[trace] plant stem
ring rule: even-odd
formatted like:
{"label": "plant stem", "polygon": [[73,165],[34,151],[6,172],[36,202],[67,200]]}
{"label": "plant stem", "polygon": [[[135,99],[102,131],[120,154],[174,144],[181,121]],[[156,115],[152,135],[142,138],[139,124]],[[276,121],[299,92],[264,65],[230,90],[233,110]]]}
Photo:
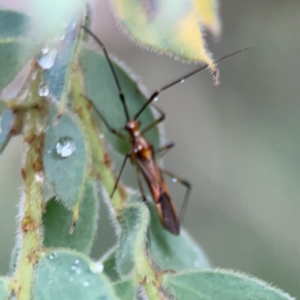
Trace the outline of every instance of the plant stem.
{"label": "plant stem", "polygon": [[[42,190],[43,168],[43,162],[42,158],[44,142],[45,122],[43,107],[36,106],[28,109],[24,113],[23,128],[25,160],[22,169],[22,174],[25,185],[25,191],[22,197],[21,204],[21,214],[19,226],[20,236],[20,248],[14,280],[14,292],[18,300],[31,300],[31,285],[33,278],[34,267],[38,260],[38,256],[42,246],[42,224],[43,202]],[[40,98],[37,94],[37,84],[40,79],[38,75],[38,78],[32,83],[31,88],[30,97]]]}

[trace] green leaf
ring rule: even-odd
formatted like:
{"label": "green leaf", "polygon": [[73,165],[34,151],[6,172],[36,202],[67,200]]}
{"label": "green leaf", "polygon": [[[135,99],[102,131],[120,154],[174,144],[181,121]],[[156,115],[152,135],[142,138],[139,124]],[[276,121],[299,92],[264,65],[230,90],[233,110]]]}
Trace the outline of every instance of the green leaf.
{"label": "green leaf", "polygon": [[[119,96],[117,87],[107,62],[102,53],[96,52],[83,47],[82,48],[79,59],[83,70],[84,70],[84,78],[86,90],[86,94],[93,102],[97,108],[114,128],[121,131],[125,126],[126,120],[125,114]],[[139,89],[135,81],[128,75],[129,71],[124,69],[115,62],[113,64],[120,82],[123,92],[125,96],[130,116],[133,117],[134,115],[142,106],[145,103],[146,99]],[[129,143],[126,143],[118,137],[108,132],[107,128],[103,126],[103,132],[106,133],[106,137],[116,150],[124,154],[129,152]],[[144,128],[155,120],[149,107],[142,114],[140,119],[143,127]],[[146,137],[153,143],[155,148],[159,148],[159,137],[158,128],[156,127],[146,134]]]}
{"label": "green leaf", "polygon": [[54,65],[49,69],[44,69],[44,80],[49,90],[49,93],[57,99],[55,100],[67,103],[67,96],[69,92],[69,78],[72,65],[74,61],[74,56],[76,52],[78,39],[79,29],[78,22],[79,24],[79,18],[77,17],[70,22],[65,30],[63,38],[57,46],[58,52],[55,58]]}
{"label": "green leaf", "polygon": [[6,300],[10,299],[10,296],[11,292],[8,286],[8,283],[7,279],[4,278],[0,278],[0,300]]}
{"label": "green leaf", "polygon": [[22,69],[28,61],[36,55],[39,43],[26,35],[29,23],[29,19],[26,15],[11,11],[0,10],[0,26],[1,30],[0,35],[0,69],[5,71],[5,76],[0,76],[0,91],[2,91],[16,76]]}
{"label": "green leaf", "polygon": [[108,278],[113,282],[119,281],[120,279],[120,277],[117,271],[116,262],[116,251],[117,247],[114,247],[108,251],[101,259],[100,261],[103,265],[103,271]]}
{"label": "green leaf", "polygon": [[[145,204],[139,203],[132,204],[122,211],[120,218],[121,232],[118,244],[116,255],[116,264],[118,273],[122,279],[127,278],[134,270],[137,259],[140,254],[139,251],[144,247],[145,239],[147,232],[149,221],[149,213],[147,208]],[[133,195],[132,198],[136,198]]]}
{"label": "green leaf", "polygon": [[174,2],[173,0],[142,1],[136,0],[129,0],[125,2],[121,0],[113,0],[116,13],[123,25],[128,31],[138,42],[155,49],[160,50],[175,55],[184,59],[202,61],[208,64],[212,71],[217,71],[205,46],[204,35],[201,30],[200,26],[201,22],[199,15],[200,10],[197,9],[195,0],[178,0]]}
{"label": "green leaf", "polygon": [[175,236],[168,232],[161,224],[157,213],[153,204],[150,202],[148,206],[151,214],[150,231],[150,242],[151,256],[154,262],[163,270],[181,270],[197,268],[209,268],[209,262],[203,251],[199,246],[181,226],[180,236]]}
{"label": "green leaf", "polygon": [[86,257],[75,252],[64,250],[56,250],[41,258],[36,267],[35,272],[35,278],[32,289],[33,299],[36,300],[48,300],[52,299],[69,300],[69,299],[76,300],[86,300],[105,299],[109,300],[118,299],[113,290],[112,286],[103,274],[98,273],[93,262]]}
{"label": "green leaf", "polygon": [[186,272],[173,275],[169,274],[164,277],[164,285],[172,294],[177,299],[202,300],[281,300],[294,299],[282,291],[271,286],[264,282],[254,278],[249,277],[245,275],[224,270],[211,270],[207,271],[202,271]]}
{"label": "green leaf", "polygon": [[123,281],[117,282],[113,285],[116,293],[119,298],[123,300],[130,300],[135,299],[135,288],[134,284],[132,280],[127,280],[129,281]]}
{"label": "green leaf", "polygon": [[28,23],[29,25],[29,20],[28,16],[25,15],[14,11],[6,10],[0,10],[0,29],[1,27],[0,35],[0,39],[5,40],[3,39],[15,38],[20,37],[26,34]]}
{"label": "green leaf", "polygon": [[59,197],[63,204],[70,208],[71,208],[82,199],[84,193],[84,189],[86,178],[86,172],[89,155],[80,123],[76,115],[66,111],[59,120],[57,118],[58,114],[56,110],[52,110],[49,119],[49,127],[46,132],[45,141],[45,149],[43,157],[44,168],[47,180],[53,187],[57,196]]}
{"label": "green leaf", "polygon": [[58,248],[60,247],[69,248],[89,255],[97,228],[97,217],[99,212],[98,205],[99,202],[97,196],[96,186],[89,181],[86,185],[85,192],[82,200],[80,203],[79,214],[79,218],[74,231],[71,235],[70,231],[73,221],[73,213],[65,208],[65,207],[54,198],[47,202],[46,208],[46,212],[43,216],[44,232],[44,246],[50,248]]}
{"label": "green leaf", "polygon": [[4,109],[2,112],[0,108],[0,154],[4,150],[10,138],[10,131],[13,125],[15,118],[15,116],[12,110],[8,109]]}

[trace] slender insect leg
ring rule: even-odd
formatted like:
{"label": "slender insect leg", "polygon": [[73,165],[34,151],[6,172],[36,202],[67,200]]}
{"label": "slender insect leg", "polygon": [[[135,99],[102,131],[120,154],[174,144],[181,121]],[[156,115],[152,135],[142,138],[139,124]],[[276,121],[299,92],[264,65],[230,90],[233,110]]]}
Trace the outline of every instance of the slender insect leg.
{"label": "slender insect leg", "polygon": [[162,172],[173,179],[173,181],[181,183],[187,189],[185,194],[183,203],[180,210],[179,217],[180,222],[183,222],[183,220],[187,206],[189,199],[190,193],[192,188],[190,183],[187,181],[183,179],[178,177],[174,174],[166,170],[162,169],[161,170]]}
{"label": "slender insect leg", "polygon": [[96,42],[102,49],[105,56],[107,60],[113,76],[116,85],[119,93],[119,97],[123,106],[127,121],[130,119],[128,109],[125,101],[125,97],[121,88],[121,86],[117,76],[111,60],[107,51],[104,45],[100,40],[90,29],[83,25],[81,26],[90,36],[94,37],[93,38]]}
{"label": "slender insect leg", "polygon": [[153,107],[160,113],[160,117],[151,124],[144,129],[142,130],[142,134],[143,134],[151,129],[158,124],[162,122],[165,118],[165,113],[160,109],[156,106],[154,105],[151,106]]}
{"label": "slender insect leg", "polygon": [[147,206],[147,201],[143,186],[141,180],[140,172],[138,168],[136,168],[137,180],[138,184],[141,194],[142,198],[142,202],[146,204]]}
{"label": "slender insect leg", "polygon": [[119,174],[117,178],[113,189],[110,195],[110,198],[112,198],[115,192],[117,187],[120,180],[120,178],[124,169],[126,163],[128,159],[131,155],[129,152],[128,155],[127,153],[122,164]]}
{"label": "slender insect leg", "polygon": [[167,152],[175,146],[175,143],[171,143],[167,144],[164,146],[156,150],[155,149],[155,154],[159,154],[161,156],[165,155]]}
{"label": "slender insect leg", "polygon": [[[147,101],[137,113],[133,119],[137,119],[147,106],[152,102],[157,100],[161,92],[162,92],[178,84],[183,82],[188,78],[198,73],[203,70],[207,69],[209,65],[205,64],[204,65],[189,73],[185,75],[180,78],[175,80],[159,89],[159,90],[155,91]],[[214,65],[228,58],[245,51],[251,48],[252,47],[248,48],[245,48],[228,54],[214,61]],[[212,75],[215,79],[216,83],[218,83],[218,73],[217,71]]]}
{"label": "slender insect leg", "polygon": [[97,114],[103,122],[107,128],[110,132],[125,140],[126,140],[125,136],[112,127],[110,125],[102,114],[99,110],[95,105],[93,101],[86,96],[82,94],[80,96],[84,98],[90,103]]}

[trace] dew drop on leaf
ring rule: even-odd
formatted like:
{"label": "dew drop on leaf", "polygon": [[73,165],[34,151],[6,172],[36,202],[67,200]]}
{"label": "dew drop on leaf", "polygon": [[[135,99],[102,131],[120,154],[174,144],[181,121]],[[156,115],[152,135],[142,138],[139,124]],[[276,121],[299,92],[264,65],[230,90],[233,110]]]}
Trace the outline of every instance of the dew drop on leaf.
{"label": "dew drop on leaf", "polygon": [[99,261],[99,262],[94,263],[91,267],[91,271],[94,273],[99,273],[103,272],[104,268],[104,267],[103,263]]}
{"label": "dew drop on leaf", "polygon": [[87,287],[91,284],[87,281],[84,281],[83,284],[84,287]]}
{"label": "dew drop on leaf", "polygon": [[55,49],[50,49],[46,47],[42,49],[41,50],[39,54],[38,53],[37,59],[39,66],[43,69],[50,69],[54,65],[57,53],[57,50]]}
{"label": "dew drop on leaf", "polygon": [[76,149],[76,145],[73,139],[69,137],[64,137],[60,139],[59,139],[58,143],[57,143],[55,148],[56,150],[56,152],[59,156],[64,158],[69,156],[73,154],[74,153]]}
{"label": "dew drop on leaf", "polygon": [[177,178],[172,178],[172,182],[177,182],[178,181]]}
{"label": "dew drop on leaf", "polygon": [[39,96],[44,97],[50,96],[49,95],[49,89],[46,83],[42,81],[41,81],[38,88],[38,92]]}
{"label": "dew drop on leaf", "polygon": [[56,258],[57,254],[56,253],[52,253],[49,255],[49,259],[52,260],[55,258]]}

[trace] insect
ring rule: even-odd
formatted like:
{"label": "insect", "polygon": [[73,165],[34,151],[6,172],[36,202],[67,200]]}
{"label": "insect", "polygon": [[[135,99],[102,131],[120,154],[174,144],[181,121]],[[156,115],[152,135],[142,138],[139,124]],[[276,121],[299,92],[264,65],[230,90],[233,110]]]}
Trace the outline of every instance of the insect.
{"label": "insect", "polygon": [[[145,133],[160,123],[165,119],[165,113],[151,103],[157,100],[160,93],[183,81],[189,77],[209,67],[204,65],[196,70],[164,86],[155,92],[150,97],[135,115],[134,117],[130,117],[125,98],[119,81],[106,48],[97,36],[89,29],[85,26],[81,26],[95,41],[102,49],[107,60],[119,93],[119,97],[123,107],[126,118],[126,123],[124,128],[129,134],[129,139],[110,125],[99,110],[92,104],[95,110],[103,122],[110,132],[116,135],[120,138],[129,141],[131,145],[131,150],[125,157],[118,175],[113,189],[110,195],[111,198],[114,194],[127,161],[129,158],[136,169],[138,185],[141,193],[143,203],[147,201],[141,179],[142,174],[147,184],[155,204],[162,225],[171,233],[178,236],[180,232],[180,222],[185,212],[188,202],[191,189],[191,184],[187,181],[178,177],[172,173],[159,167],[156,158],[156,154],[160,153],[164,153],[173,147],[173,143],[168,144],[163,147],[155,150],[153,146],[144,136]],[[170,176],[173,180],[182,184],[186,189],[183,203],[180,212],[180,216],[178,217],[172,198],[164,179],[164,175]],[[145,128],[141,130],[141,124],[138,119],[143,112],[150,104],[157,110],[160,115],[154,122]],[[223,57],[215,62],[216,63],[245,50],[245,49],[235,52]]]}

